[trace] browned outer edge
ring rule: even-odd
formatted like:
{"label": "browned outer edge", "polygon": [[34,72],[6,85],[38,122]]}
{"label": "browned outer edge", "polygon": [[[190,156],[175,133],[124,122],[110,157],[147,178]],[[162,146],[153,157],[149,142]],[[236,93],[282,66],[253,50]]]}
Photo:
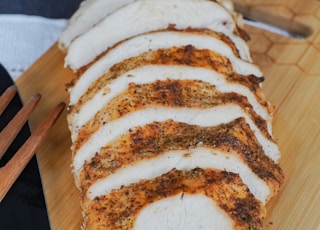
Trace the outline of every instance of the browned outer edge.
{"label": "browned outer edge", "polygon": [[248,114],[248,115],[260,130],[263,135],[269,140],[274,142],[271,136],[268,132],[267,124],[265,120],[255,112],[252,106],[245,97],[235,93],[222,93],[216,90],[215,86],[205,82],[189,80],[168,80],[164,81],[157,81],[151,84],[139,85],[131,84],[127,90],[114,98],[96,114],[94,118],[87,122],[79,131],[76,142],[74,141],[74,150],[77,151],[83,144],[87,142],[92,135],[102,126],[106,123],[117,119],[124,116],[128,113],[151,107],[176,108],[193,108],[206,109],[221,105],[232,104],[240,106],[244,112]]}
{"label": "browned outer edge", "polygon": [[167,152],[167,151],[189,149],[196,148],[200,142],[202,147],[225,152],[227,157],[230,154],[236,154],[256,175],[267,183],[271,191],[270,197],[278,191],[283,184],[284,178],[281,168],[265,155],[261,146],[256,139],[252,131],[243,118],[240,118],[232,122],[214,127],[202,127],[175,122],[170,120],[162,123],[157,122],[141,127],[137,127],[105,147],[89,161],[85,163],[80,175],[82,184],[81,188],[84,195],[89,187],[99,179],[105,178],[117,172],[128,165],[132,165],[142,160],[147,160],[158,156]]}
{"label": "browned outer edge", "polygon": [[[86,65],[80,68],[75,72],[73,80],[67,85],[68,88],[72,87],[86,70],[88,69],[95,63],[113,49],[127,41],[133,38],[140,36],[144,34],[150,34],[160,32],[172,31],[186,33],[199,34],[208,35],[216,38],[222,41],[228,45],[232,50],[235,55],[236,56],[240,58],[239,52],[235,45],[229,37],[222,33],[214,31],[204,28],[195,28],[189,27],[185,29],[177,29],[176,30],[175,25],[170,24],[167,29],[166,29],[151,31],[133,36],[123,40],[110,47],[109,47],[94,59],[93,61]],[[241,34],[240,32],[239,35]]]}
{"label": "browned outer edge", "polygon": [[265,209],[262,203],[255,199],[246,186],[237,174],[215,170],[198,168],[188,171],[172,170],[166,174],[151,180],[142,180],[138,183],[132,184],[128,186],[124,186],[117,190],[113,190],[109,194],[97,197],[92,201],[87,201],[86,208],[85,224],[88,229],[132,229],[136,219],[140,212],[148,205],[159,200],[181,194],[194,194],[203,195],[209,198],[229,216],[234,221],[234,229],[260,229],[265,215]]}
{"label": "browned outer edge", "polygon": [[263,106],[267,108],[269,106],[262,93],[260,88],[260,84],[265,78],[258,78],[252,75],[244,76],[238,74],[234,72],[231,63],[228,59],[213,51],[207,50],[200,50],[190,45],[187,46],[174,47],[167,49],[159,49],[155,51],[146,52],[138,56],[127,59],[111,67],[107,72],[92,83],[84,94],[80,98],[76,106],[78,107],[93,96],[99,90],[121,75],[129,71],[143,66],[152,65],[167,65],[186,66],[190,66],[211,69],[223,75],[227,82],[241,84],[251,90],[256,97],[258,102]]}

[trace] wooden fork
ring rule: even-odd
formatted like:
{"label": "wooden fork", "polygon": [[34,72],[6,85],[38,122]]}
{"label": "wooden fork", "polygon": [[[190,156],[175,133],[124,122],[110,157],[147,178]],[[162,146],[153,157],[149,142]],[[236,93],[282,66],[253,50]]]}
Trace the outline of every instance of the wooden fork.
{"label": "wooden fork", "polygon": [[[40,124],[32,133],[31,135],[10,160],[6,165],[0,168],[0,203],[18,177],[24,169],[33,156],[36,150],[45,138],[49,130],[56,121],[65,107],[65,103],[59,103],[53,110]],[[0,133],[0,160],[10,145],[17,135],[40,100],[40,94],[34,94],[16,115]],[[0,115],[1,115],[15,95],[17,90],[15,86],[11,86],[1,95],[0,102]]]}

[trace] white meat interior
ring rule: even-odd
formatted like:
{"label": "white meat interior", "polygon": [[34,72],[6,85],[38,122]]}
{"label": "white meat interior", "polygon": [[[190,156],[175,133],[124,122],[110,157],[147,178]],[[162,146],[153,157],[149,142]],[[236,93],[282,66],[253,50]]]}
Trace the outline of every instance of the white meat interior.
{"label": "white meat interior", "polygon": [[203,195],[178,194],[178,195],[160,200],[150,204],[139,213],[133,229],[136,230],[147,230],[145,229],[153,230],[174,229],[193,230],[197,229],[212,230],[229,230],[233,229],[233,220],[219,207],[210,199]]}
{"label": "white meat interior", "polygon": [[87,0],[82,2],[79,8],[72,16],[69,20],[67,28],[64,30],[59,39],[59,45],[63,48],[68,48],[73,40],[80,35],[86,32],[94,26],[101,20],[105,17],[112,13],[116,10],[125,5],[136,0]]}
{"label": "white meat interior", "polygon": [[236,25],[228,10],[217,3],[205,0],[190,0],[186,1],[176,0],[163,0],[159,1],[141,0],[127,5],[117,10],[113,13],[106,17],[98,24],[84,34],[73,40],[68,50],[65,62],[71,69],[76,70],[92,61],[96,57],[108,48],[123,40],[139,34],[162,29],[166,29],[170,25],[174,25],[178,29],[184,29],[189,27],[196,28],[205,28],[224,33],[232,39],[236,45],[242,58],[246,60],[251,61],[247,45],[240,37],[233,34],[236,28]]}

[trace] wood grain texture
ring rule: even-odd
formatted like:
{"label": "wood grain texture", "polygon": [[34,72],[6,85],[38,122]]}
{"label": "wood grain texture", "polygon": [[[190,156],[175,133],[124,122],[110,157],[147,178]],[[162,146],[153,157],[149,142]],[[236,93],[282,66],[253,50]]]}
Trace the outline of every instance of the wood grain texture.
{"label": "wood grain texture", "polygon": [[[256,0],[236,0],[236,4],[241,4],[242,8],[254,14],[265,12],[269,15],[277,15],[293,23],[298,22],[310,27],[311,35],[305,39],[294,39],[281,36],[248,26],[245,27],[252,39],[249,44],[254,61],[258,64],[264,73],[266,78],[263,88],[268,99],[276,108],[274,120],[274,133],[278,140],[282,156],[280,163],[284,170],[286,177],[286,183],[279,195],[272,199],[268,205],[268,214],[264,228],[273,230],[300,229],[316,230],[320,228],[320,181],[319,177],[320,167],[320,70],[320,1],[310,0],[303,1],[297,0],[268,1]],[[79,229],[82,221],[79,200],[79,193],[74,186],[71,172],[70,135],[67,126],[66,119],[60,119],[51,131],[46,141],[39,150],[37,155],[40,167],[52,230],[60,230]],[[63,55],[55,44],[27,71],[19,78],[17,82],[22,98],[26,99],[36,92],[40,92],[43,96],[43,102],[36,110],[31,120],[32,127],[36,126],[40,120],[54,105],[60,101],[68,102],[68,96],[65,90],[65,84],[70,81],[72,74],[70,70],[63,68]],[[62,118],[67,116],[62,114]]]}

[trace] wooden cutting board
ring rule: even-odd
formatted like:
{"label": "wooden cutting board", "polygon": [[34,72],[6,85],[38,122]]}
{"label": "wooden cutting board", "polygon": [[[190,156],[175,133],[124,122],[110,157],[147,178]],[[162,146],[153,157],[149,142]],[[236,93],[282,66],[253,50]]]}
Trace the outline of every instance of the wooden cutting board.
{"label": "wooden cutting board", "polygon": [[[266,96],[276,108],[274,120],[274,133],[278,140],[282,155],[281,164],[286,176],[286,183],[279,195],[272,199],[268,206],[268,215],[265,223],[265,229],[306,229],[311,230],[320,229],[320,66],[320,2],[314,0],[302,1],[296,0],[278,1],[250,0],[242,1],[236,0],[237,5],[240,10],[256,17],[294,29],[301,29],[303,34],[312,33],[305,39],[294,39],[281,36],[248,26],[245,27],[252,39],[249,43],[254,61],[260,66],[265,75],[266,80],[263,86]],[[52,230],[61,230],[80,229],[82,221],[79,203],[79,193],[74,186],[71,171],[70,136],[67,126],[66,111],[52,130],[37,154],[41,172]],[[63,60],[64,56],[58,49],[55,44],[28,70],[16,81],[24,101],[37,91],[43,95],[42,101],[30,120],[31,126],[35,127],[44,116],[60,101],[68,102],[68,96],[65,90],[65,84],[69,82],[72,77],[71,71],[63,67]],[[302,23],[305,27],[296,23]]]}

